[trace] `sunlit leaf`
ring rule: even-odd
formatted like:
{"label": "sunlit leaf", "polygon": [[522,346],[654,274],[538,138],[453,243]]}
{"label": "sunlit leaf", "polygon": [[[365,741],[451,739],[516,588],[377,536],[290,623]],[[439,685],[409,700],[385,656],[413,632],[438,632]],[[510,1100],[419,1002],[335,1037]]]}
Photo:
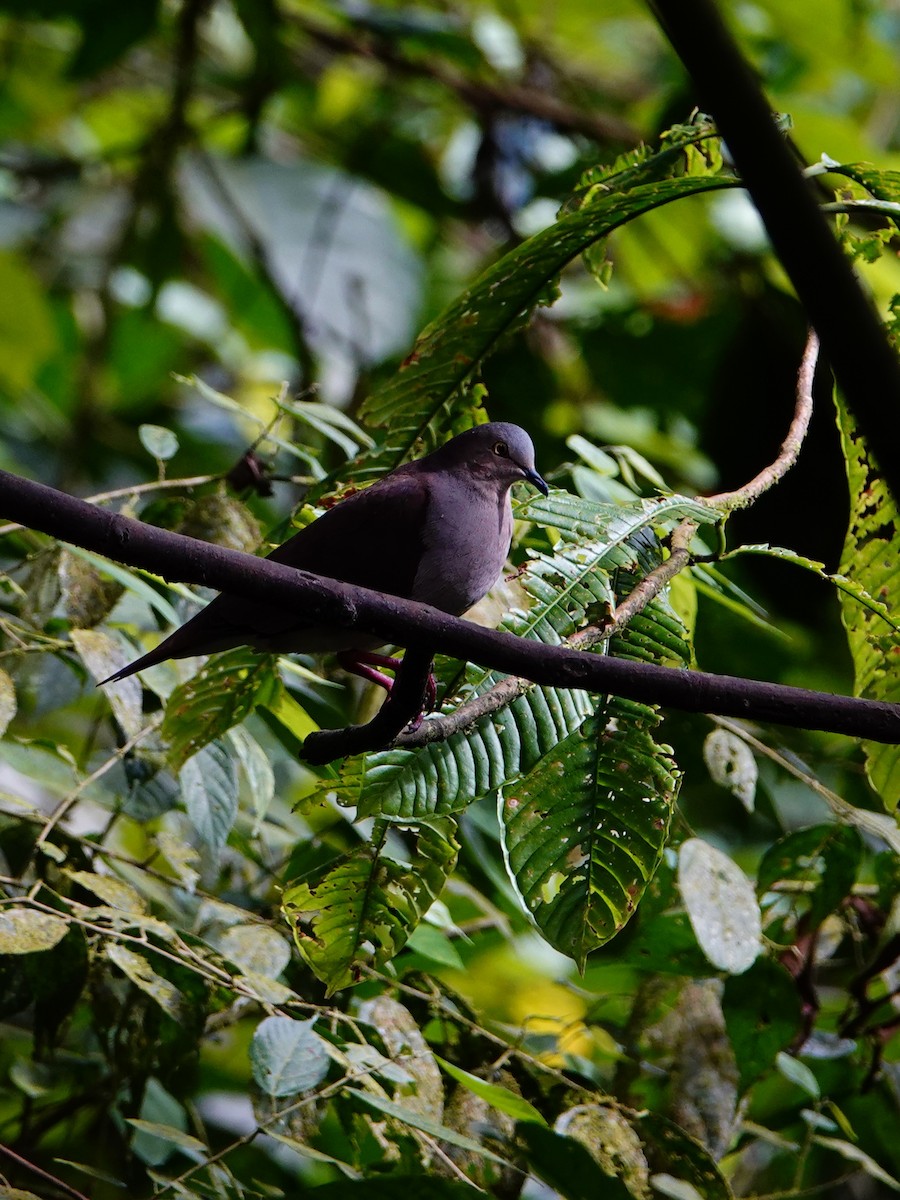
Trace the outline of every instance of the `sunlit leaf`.
{"label": "sunlit leaf", "polygon": [[0,909],[0,954],[18,955],[50,950],[65,937],[69,929],[69,923],[61,917],[28,908],[9,908]]}

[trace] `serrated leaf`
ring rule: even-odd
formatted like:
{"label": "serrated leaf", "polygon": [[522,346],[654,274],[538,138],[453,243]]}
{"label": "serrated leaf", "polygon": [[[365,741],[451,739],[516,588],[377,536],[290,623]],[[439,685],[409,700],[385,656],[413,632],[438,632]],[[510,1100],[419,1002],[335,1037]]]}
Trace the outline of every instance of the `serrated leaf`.
{"label": "serrated leaf", "polygon": [[198,674],[175,689],[168,700],[161,735],[169,744],[169,759],[176,770],[189,758],[211,742],[221,738],[234,726],[240,723],[259,705],[273,705],[281,687],[274,656],[257,654],[246,647],[239,647],[211,659]]}
{"label": "serrated leaf", "polygon": [[[133,657],[132,651],[120,636],[93,629],[71,629],[70,637],[80,657],[95,680],[99,682],[131,662]],[[104,690],[114,715],[127,737],[134,737],[143,728],[142,701],[142,688],[139,680],[132,676],[107,686]]]}
{"label": "serrated leaf", "polygon": [[50,950],[66,936],[70,925],[63,918],[29,908],[0,908],[0,954],[18,955]]}
{"label": "serrated leaf", "polygon": [[193,827],[204,844],[214,850],[221,849],[225,844],[236,819],[238,808],[238,789],[235,765],[222,742],[212,742],[188,759],[183,765],[179,774],[186,811]]}
{"label": "serrated leaf", "polygon": [[187,1005],[184,997],[178,988],[168,980],[156,973],[147,959],[121,943],[109,941],[105,943],[104,949],[107,956],[128,978],[136,986],[152,998],[169,1017],[178,1022],[184,1021]]}
{"label": "serrated leaf", "polygon": [[4,735],[17,710],[17,702],[15,688],[12,678],[5,670],[0,669],[0,739]]}
{"label": "serrated leaf", "polygon": [[166,461],[174,457],[179,448],[179,440],[175,433],[168,428],[153,424],[146,423],[139,426],[138,432],[141,443],[150,455],[159,461]]}
{"label": "serrated leaf", "polygon": [[314,1029],[316,1017],[304,1022],[285,1017],[272,1016],[263,1020],[254,1032],[250,1047],[250,1059],[255,1082],[267,1094],[274,1097],[282,1097],[310,1091],[324,1079],[329,1067],[329,1056],[324,1044]]}
{"label": "serrated leaf", "polygon": [[678,881],[683,900],[698,942],[711,963],[718,968],[736,975],[747,971],[762,950],[760,911],[753,885],[740,868],[724,853],[701,839],[693,838],[683,843],[679,850]]}
{"label": "serrated leaf", "polygon": [[297,881],[286,882],[282,908],[293,929],[297,946],[315,974],[327,985],[329,994],[357,980],[362,965],[382,966],[398,952],[439,893],[456,860],[458,850],[453,819],[436,818],[411,827],[414,866],[396,859],[385,830],[371,843],[358,845],[349,853]]}
{"label": "serrated leaf", "polygon": [[[843,403],[836,397],[838,421],[847,470],[850,497],[850,520],[841,559],[840,574],[853,579],[893,615],[900,611],[900,574],[896,571],[900,547],[900,526],[896,504],[881,473]],[[893,703],[900,701],[900,675],[895,667],[900,651],[900,632],[880,612],[860,605],[841,594],[841,613],[854,666],[855,694]],[[893,813],[900,800],[900,747],[867,741],[863,743],[868,778],[888,811]]]}

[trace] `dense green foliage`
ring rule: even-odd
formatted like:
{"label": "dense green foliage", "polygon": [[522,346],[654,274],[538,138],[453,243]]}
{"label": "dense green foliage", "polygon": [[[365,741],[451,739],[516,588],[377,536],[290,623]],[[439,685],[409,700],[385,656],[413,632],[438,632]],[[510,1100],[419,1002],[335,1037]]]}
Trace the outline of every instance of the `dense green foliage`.
{"label": "dense green foliage", "polygon": [[[310,731],[365,720],[379,701],[324,659],[276,659],[243,651],[158,667],[99,691],[96,685],[197,608],[193,592],[14,526],[4,526],[0,662],[0,1197],[437,1196],[702,1197],[880,1195],[900,1190],[897,895],[900,871],[898,748],[668,711],[611,696],[537,685],[439,656],[439,713],[476,705],[464,728],[311,769],[298,754]],[[0,464],[164,527],[251,552],[269,548],[339,495],[489,415],[528,427],[551,495],[517,495],[512,572],[478,608],[479,620],[547,645],[896,700],[898,511],[850,415],[823,383],[800,463],[753,507],[717,497],[772,463],[789,421],[805,322],[716,138],[645,11],[636,5],[327,5],[305,0],[0,2],[6,81],[0,104]],[[843,0],[776,5],[734,6],[737,30],[810,163],[828,155],[814,182],[894,334],[899,306],[895,13]],[[626,619],[618,619],[681,538],[694,560]]]}

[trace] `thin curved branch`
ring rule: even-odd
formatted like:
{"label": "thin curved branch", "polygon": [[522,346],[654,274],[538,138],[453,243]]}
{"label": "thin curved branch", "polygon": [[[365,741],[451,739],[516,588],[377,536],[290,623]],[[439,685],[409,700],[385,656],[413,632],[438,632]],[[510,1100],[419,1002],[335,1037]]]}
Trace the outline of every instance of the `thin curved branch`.
{"label": "thin curved branch", "polygon": [[798,376],[795,407],[793,419],[776,459],[748,483],[733,491],[721,493],[705,498],[704,503],[722,511],[724,515],[738,508],[747,507],[782,478],[795,463],[807,433],[813,410],[813,387],[819,349],[819,341],[815,332],[810,329]]}
{"label": "thin curved branch", "polygon": [[799,727],[843,733],[893,744],[900,744],[900,706],[757,681],[665,667],[547,645],[481,627],[414,602],[331,580],[164,530],[95,507],[42,484],[0,471],[0,511],[32,528],[135,567],[149,570],[167,578],[206,586],[263,602],[294,607],[300,604],[311,622],[361,630],[413,650],[439,651],[544,685],[618,694],[629,699],[689,711],[748,717]]}
{"label": "thin curved branch", "polygon": [[815,198],[775,120],[755,73],[745,59],[714,0],[648,0],[650,8],[694,82],[701,105],[711,113],[766,228],[772,245],[817,333],[851,412],[880,466],[895,498],[900,496],[900,365],[869,295],[864,290],[819,208]]}

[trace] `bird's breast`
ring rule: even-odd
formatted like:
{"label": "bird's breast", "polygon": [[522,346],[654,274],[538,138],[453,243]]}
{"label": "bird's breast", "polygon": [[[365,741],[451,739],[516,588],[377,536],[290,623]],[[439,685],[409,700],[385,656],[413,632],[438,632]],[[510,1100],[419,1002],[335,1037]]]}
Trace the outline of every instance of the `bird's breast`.
{"label": "bird's breast", "polygon": [[512,528],[512,515],[508,491],[499,496],[497,490],[471,486],[461,491],[457,485],[446,489],[439,484],[433,487],[425,524],[422,559],[414,581],[412,598],[458,616],[476,603],[493,587],[502,571],[509,551]]}

